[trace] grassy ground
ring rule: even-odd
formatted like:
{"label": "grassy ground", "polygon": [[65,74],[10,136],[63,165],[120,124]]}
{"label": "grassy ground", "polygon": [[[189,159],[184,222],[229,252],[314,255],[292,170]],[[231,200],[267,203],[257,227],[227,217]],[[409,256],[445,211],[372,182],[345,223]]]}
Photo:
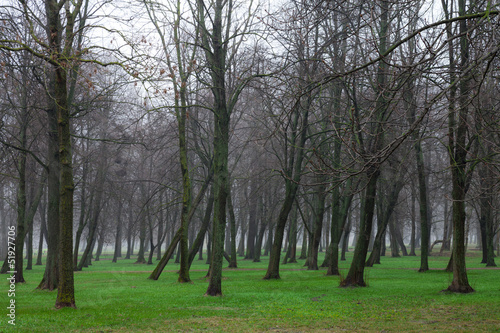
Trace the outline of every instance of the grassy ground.
{"label": "grassy ground", "polygon": [[[219,332],[330,332],[340,331],[375,332],[383,331],[500,332],[500,270],[482,268],[478,254],[468,256],[469,279],[476,293],[464,295],[439,292],[449,285],[451,275],[442,271],[449,257],[431,257],[430,265],[433,270],[426,273],[418,273],[419,257],[382,258],[382,264],[366,270],[367,288],[343,289],[338,287],[339,278],[325,276],[325,270],[313,271],[304,270],[303,263],[282,265],[281,280],[273,281],[262,280],[267,264],[267,257],[260,263],[240,260],[238,269],[224,270],[223,297],[216,298],[203,296],[208,284],[204,278],[208,266],[200,261],[193,264],[191,275],[193,284],[180,284],[176,282],[176,265],[170,263],[158,281],[147,280],[152,265],[135,265],[132,260],[122,260],[115,264],[107,257],[75,275],[77,309],[54,310],[56,292],[34,290],[43,275],[43,266],[36,266],[25,274],[27,283],[16,286],[16,326],[6,325],[8,299],[6,291],[0,294],[0,303],[5,312],[0,317],[0,332],[16,331],[21,332],[194,332],[202,331]],[[342,272],[346,275],[350,257],[341,264]]]}

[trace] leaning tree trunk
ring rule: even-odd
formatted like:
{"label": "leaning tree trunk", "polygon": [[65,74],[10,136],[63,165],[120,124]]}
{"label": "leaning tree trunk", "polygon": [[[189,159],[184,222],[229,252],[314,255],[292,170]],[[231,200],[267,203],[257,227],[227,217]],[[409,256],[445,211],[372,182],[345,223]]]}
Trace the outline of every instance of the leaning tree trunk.
{"label": "leaning tree trunk", "polygon": [[[182,231],[181,229],[178,229],[176,233],[172,237],[171,243],[153,271],[148,278],[154,280],[158,280],[158,279],[174,252],[176,247],[180,240]],[[190,211],[187,218],[191,220],[193,216],[196,209],[201,201],[212,178],[212,171],[210,171],[198,194],[197,194],[196,198],[191,206]]]}
{"label": "leaning tree trunk", "polygon": [[153,272],[152,272],[148,278],[154,280],[158,280],[158,279],[162,272],[164,268],[167,264],[180,240],[182,231],[179,229],[175,234],[170,244],[165,253]]}

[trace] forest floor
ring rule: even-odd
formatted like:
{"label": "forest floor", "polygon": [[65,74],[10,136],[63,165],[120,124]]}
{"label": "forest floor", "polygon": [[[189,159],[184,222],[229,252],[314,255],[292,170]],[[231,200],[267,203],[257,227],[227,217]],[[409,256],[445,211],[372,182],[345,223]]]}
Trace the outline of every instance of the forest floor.
{"label": "forest floor", "polygon": [[[427,331],[450,332],[500,332],[500,269],[481,269],[479,252],[469,251],[467,262],[469,282],[476,292],[464,295],[441,292],[451,283],[452,275],[443,271],[448,261],[448,256],[432,256],[429,261],[431,270],[425,273],[418,273],[420,257],[382,257],[382,264],[366,270],[367,288],[339,288],[339,276],[325,276],[326,270],[308,271],[303,267],[304,259],[294,264],[281,265],[281,280],[262,280],[267,266],[267,256],[260,263],[239,259],[239,269],[224,269],[223,297],[204,297],[207,285],[204,277],[208,268],[204,261],[194,261],[191,273],[192,283],[177,284],[177,264],[170,263],[158,281],[146,279],[155,266],[134,264],[134,260],[119,260],[118,264],[104,259],[79,272],[75,272],[76,309],[54,309],[56,292],[35,290],[43,274],[44,266],[34,266],[33,270],[25,272],[26,283],[15,286],[16,326],[9,326],[6,307],[9,303],[7,289],[0,293],[0,303],[5,312],[0,318],[0,332],[238,332],[423,332]],[[341,262],[341,274],[347,274],[351,251],[346,262]]]}

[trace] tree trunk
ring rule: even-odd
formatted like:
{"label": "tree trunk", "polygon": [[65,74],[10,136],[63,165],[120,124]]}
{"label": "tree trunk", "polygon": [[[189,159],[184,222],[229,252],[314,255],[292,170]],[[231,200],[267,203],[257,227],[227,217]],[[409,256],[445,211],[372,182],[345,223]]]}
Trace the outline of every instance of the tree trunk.
{"label": "tree trunk", "polygon": [[255,186],[253,183],[250,187],[250,197],[248,198],[249,206],[249,212],[248,229],[246,247],[246,252],[245,259],[254,259],[255,249],[255,241],[257,233],[257,229],[258,227],[256,218],[257,214],[257,197],[255,191]]}
{"label": "tree trunk", "polygon": [[[24,262],[23,263],[24,255],[23,257],[24,242],[27,230],[26,219],[27,202],[26,195],[26,170],[27,152],[24,150],[19,153],[18,165],[19,179],[17,194],[17,224],[15,242],[15,268],[10,270],[16,272],[14,275],[16,283],[23,283],[25,282],[23,274]],[[19,120],[20,129],[19,138],[19,144],[22,149],[27,149],[27,139],[26,137],[28,125],[28,113],[26,95],[26,85],[23,85],[24,89],[23,90],[21,117]]]}
{"label": "tree trunk", "polygon": [[[81,186],[80,209],[80,213],[79,222],[75,238],[74,251],[73,256],[74,270],[77,271],[78,269],[78,255],[79,251],[78,250],[80,245],[81,239],[82,234],[87,223],[85,220],[86,216],[86,198],[85,194],[87,181],[86,183],[87,173],[87,166],[84,162],[83,168]],[[93,194],[92,192],[90,200],[90,204],[92,207]]]}
{"label": "tree trunk", "polygon": [[128,219],[127,238],[127,250],[126,254],[125,259],[130,259],[132,254],[133,254],[133,242],[132,237],[134,222],[133,215],[132,200],[130,200],[128,206],[129,204],[129,212],[128,216],[129,220]]}
{"label": "tree trunk", "polygon": [[[209,285],[207,289],[206,295],[213,296],[218,296],[222,295],[222,264],[224,252],[224,242],[226,218],[226,208],[228,193],[228,163],[229,121],[229,115],[226,108],[225,95],[224,89],[217,91],[214,89],[214,97],[216,101],[215,127],[214,146],[214,212],[213,233],[212,256]],[[218,76],[219,82],[214,82],[217,87],[224,87],[224,75],[223,73]]]}
{"label": "tree trunk", "polygon": [[[59,176],[60,172],[59,157],[57,119],[57,114],[55,102],[52,98],[54,94],[53,89],[47,93],[50,105],[47,111],[49,132],[48,135],[48,185],[47,234],[47,252],[45,269],[43,277],[37,289],[52,291],[58,287],[59,275],[58,276],[59,266],[59,228],[59,203],[60,183]],[[51,80],[55,80],[53,77]]]}
{"label": "tree trunk", "polygon": [[299,185],[288,180],[284,180],[286,181],[286,190],[285,199],[279,214],[273,243],[270,254],[268,269],[263,279],[279,279],[279,268],[280,262],[281,250],[284,234],[285,227],[288,215],[290,211],[295,198],[295,194]]}
{"label": "tree trunk", "polygon": [[[179,99],[175,98],[176,108],[176,116],[178,125],[179,141],[179,151],[183,190],[181,214],[181,224],[180,228],[181,232],[180,247],[180,267],[178,281],[182,283],[190,282],[189,268],[190,266],[189,257],[188,231],[190,220],[188,217],[191,204],[191,184],[188,163],[188,153],[186,130],[187,109],[186,104],[185,85],[182,85],[180,89],[181,107],[179,107]],[[177,52],[181,51],[177,46]]]}
{"label": "tree trunk", "polygon": [[[161,248],[165,239],[167,236],[167,229],[165,225],[164,211],[163,206],[164,206],[164,202],[163,197],[164,193],[162,190],[160,193],[159,203],[161,208],[159,214],[158,230],[157,239],[156,258],[157,260],[161,260],[161,256],[162,251]],[[121,255],[121,246],[120,248],[120,257]],[[164,228],[165,226],[165,230],[164,232]]]}
{"label": "tree trunk", "polygon": [[123,203],[120,199],[118,203],[117,220],[117,221],[115,243],[114,253],[112,261],[114,263],[116,263],[118,257],[121,257],[122,237],[122,218],[121,220],[122,213]]}
{"label": "tree trunk", "polygon": [[100,230],[98,241],[98,245],[95,258],[95,261],[99,261],[101,256],[104,244],[104,230]]}
{"label": "tree trunk", "polygon": [[430,229],[430,216],[428,206],[428,199],[425,172],[425,167],[423,155],[419,138],[418,131],[417,130],[413,136],[417,140],[414,146],[415,150],[419,188],[419,196],[421,235],[421,262],[419,272],[425,272],[429,269],[428,262]]}
{"label": "tree trunk", "polygon": [[[352,189],[352,180],[350,177],[344,189],[344,194],[340,199],[340,193],[335,190],[334,189],[332,207],[332,222],[331,231],[332,239],[330,247],[330,259],[328,262],[328,266],[327,275],[340,275],[338,258],[339,244],[342,233],[344,233],[344,238],[347,237],[344,243],[346,247],[349,235],[348,231],[346,237],[346,223],[353,196]],[[345,261],[345,251],[343,251],[343,257]]]}
{"label": "tree trunk", "polygon": [[360,221],[359,234],[354,253],[353,259],[348,274],[344,280],[342,280],[340,286],[344,287],[353,286],[366,286],[364,279],[364,270],[367,252],[370,239],[375,205],[375,199],[377,186],[377,182],[379,175],[379,171],[377,170],[368,174],[368,178],[369,180],[365,190],[363,203],[361,211],[362,215]]}
{"label": "tree trunk", "polygon": [[292,128],[297,129],[300,116],[302,116],[302,121],[298,136],[294,129],[292,142],[297,142],[297,147],[292,150],[291,155],[296,155],[295,160],[291,158],[286,172],[287,176],[285,179],[285,197],[277,219],[276,227],[273,244],[270,253],[269,264],[264,279],[279,279],[279,269],[282,243],[283,243],[284,232],[289,213],[295,200],[296,195],[302,172],[302,162],[304,158],[304,149],[307,138],[309,107],[311,104],[312,97],[310,92],[302,114],[300,106],[296,107]]}
{"label": "tree trunk", "polygon": [[397,243],[394,221],[393,219],[390,219],[389,222],[390,239],[391,253],[391,257],[396,258],[396,257],[400,257],[399,250],[398,241]]}
{"label": "tree trunk", "polygon": [[[296,206],[294,206],[291,218],[291,220],[289,232],[289,237],[290,237],[288,249],[284,259],[283,264],[292,263],[297,263],[296,256],[297,231],[297,228],[298,210]],[[260,235],[259,233],[259,237],[260,239]]]}
{"label": "tree trunk", "polygon": [[[92,214],[90,217],[89,228],[87,240],[87,245],[80,259],[80,261],[76,269],[77,271],[81,271],[92,253],[91,247],[93,246],[94,241],[97,237],[96,230],[97,232],[98,223],[101,210],[103,197],[105,178],[105,162],[103,158],[99,164],[96,176],[95,183],[96,185],[95,190],[95,194],[91,195],[93,201],[91,206]],[[105,156],[105,144],[102,144],[101,149],[102,156]]]}
{"label": "tree trunk", "polygon": [[416,226],[416,220],[415,203],[415,199],[413,187],[412,186],[411,199],[411,209],[410,213],[411,215],[411,226],[410,247],[410,251],[409,256],[416,256],[415,249]]}
{"label": "tree trunk", "polygon": [[[452,206],[453,226],[453,238],[452,261],[453,279],[447,290],[452,292],[467,293],[475,291],[468,283],[465,260],[465,225],[466,217],[465,206],[467,177],[468,173],[467,166],[467,146],[466,144],[468,124],[469,92],[469,79],[466,77],[461,77],[459,84],[459,108],[457,128],[455,132],[455,127],[454,120],[450,121],[450,140],[455,140],[451,142],[449,149],[452,179],[452,198],[453,202]],[[460,45],[460,71],[464,74],[469,62],[469,51],[467,31],[467,21],[462,19],[459,23]],[[459,0],[459,15],[465,15],[466,11],[466,0]]]}
{"label": "tree trunk", "polygon": [[230,252],[231,260],[229,264],[230,269],[231,268],[237,268],[237,263],[236,240],[236,221],[233,204],[232,200],[231,191],[228,196],[228,206],[230,225]]}
{"label": "tree trunk", "polygon": [[492,210],[494,203],[493,195],[490,193],[493,189],[493,177],[490,170],[490,166],[486,165],[482,169],[480,182],[481,186],[480,211],[480,219],[479,219],[481,230],[483,259],[481,263],[485,263],[487,267],[496,267],[494,259],[495,254],[494,253],[494,219]]}
{"label": "tree trunk", "polygon": [[46,222],[46,205],[44,201],[40,206],[41,206],[40,213],[40,218],[41,222],[40,231],[39,243],[37,256],[37,260],[35,265],[42,265],[43,245],[44,236],[47,237]]}
{"label": "tree trunk", "polygon": [[158,280],[158,279],[162,272],[164,268],[167,264],[173,253],[175,248],[179,242],[180,240],[182,230],[181,232],[180,228],[175,234],[170,244],[165,253],[153,272],[152,272],[148,278],[154,280]]}
{"label": "tree trunk", "polygon": [[[367,148],[363,147],[372,156],[372,160],[364,162],[368,164],[366,171],[367,182],[362,205],[358,239],[357,241],[353,259],[347,277],[339,284],[343,287],[352,286],[366,286],[363,276],[367,252],[372,230],[373,218],[375,207],[375,198],[377,190],[377,182],[380,175],[380,159],[375,157],[380,151],[383,145],[384,137],[384,131],[383,124],[387,117],[388,104],[387,77],[387,63],[381,60],[378,64],[376,92],[377,97],[375,103],[375,108],[373,116],[374,123],[370,130],[370,134],[369,143]],[[388,45],[389,7],[389,2],[385,0],[381,0],[380,5],[381,9],[379,35],[379,50],[380,54],[385,54]],[[358,127],[358,142],[364,142]],[[356,115],[360,110],[355,110]]]}
{"label": "tree trunk", "polygon": [[55,308],[70,307],[76,307],[74,294],[73,257],[73,195],[74,191],[71,140],[70,113],[68,102],[67,83],[67,70],[65,61],[62,61],[56,69],[56,90],[55,88],[58,119],[59,155],[61,168],[60,179],[60,204],[59,208],[60,228],[60,239],[59,256],[60,260],[59,271],[59,280],[58,291]]}
{"label": "tree trunk", "polygon": [[[382,245],[385,241],[386,230],[397,203],[400,191],[401,191],[404,185],[404,175],[401,170],[397,175],[392,174],[390,178],[397,178],[393,181],[389,192],[385,198],[388,202],[384,208],[382,203],[379,203],[377,210],[379,214],[378,219],[378,226],[377,233],[375,237],[373,250],[369,258],[366,263],[366,267],[373,267],[374,264],[380,264],[380,257],[382,249]],[[382,196],[378,197],[382,199]]]}
{"label": "tree trunk", "polygon": [[201,248],[210,223],[210,219],[212,214],[214,199],[214,194],[211,188],[208,198],[204,216],[200,230],[196,238],[193,243],[192,247],[189,254],[189,264],[191,265],[193,261],[197,251]]}
{"label": "tree trunk", "polygon": [[[210,231],[206,233],[207,237],[207,257],[206,264],[211,264],[212,252],[212,244]],[[209,268],[209,270],[208,272],[211,270]],[[206,273],[208,274],[210,273]]]}
{"label": "tree trunk", "polygon": [[403,236],[401,232],[402,226],[396,224],[397,219],[395,218],[393,218],[395,233],[396,240],[400,247],[403,254],[403,256],[408,256],[408,254],[406,246],[404,243],[404,241]]}
{"label": "tree trunk", "polygon": [[238,248],[237,250],[238,256],[243,257],[245,253],[244,241],[245,237],[246,231],[244,223],[244,219],[241,219],[240,226],[241,233]]}
{"label": "tree trunk", "polygon": [[8,258],[7,253],[8,255],[8,228],[6,216],[6,212],[4,204],[4,187],[0,185],[0,243],[0,258]]}
{"label": "tree trunk", "polygon": [[[302,240],[301,253],[299,259],[307,259],[307,239],[308,235],[307,231],[305,227],[303,227]],[[305,220],[304,223],[306,223]]]}
{"label": "tree trunk", "polygon": [[308,270],[318,270],[318,251],[320,243],[322,231],[325,208],[326,194],[326,179],[323,177],[319,177],[319,183],[317,191],[315,194],[314,207],[314,211],[313,215],[314,217],[313,228],[314,228],[312,237],[311,248],[311,252],[309,258],[308,266]]}
{"label": "tree trunk", "polygon": [[28,232],[27,237],[28,238],[26,243],[27,253],[27,261],[26,270],[32,270],[33,260],[33,223],[30,224]]}
{"label": "tree trunk", "polygon": [[444,250],[449,251],[450,249],[451,243],[450,245],[451,236],[449,219],[448,200],[445,200],[444,215],[443,239],[443,242],[441,248],[440,253],[443,253]]}
{"label": "tree trunk", "polygon": [[348,220],[347,225],[345,229],[343,234],[342,249],[341,256],[340,260],[343,261],[347,260],[345,255],[348,250],[349,239],[352,226],[350,213],[348,216]]}
{"label": "tree trunk", "polygon": [[179,264],[180,262],[181,251],[180,248],[180,241],[178,247],[177,245],[177,250],[175,254],[176,256],[174,262],[175,264]]}

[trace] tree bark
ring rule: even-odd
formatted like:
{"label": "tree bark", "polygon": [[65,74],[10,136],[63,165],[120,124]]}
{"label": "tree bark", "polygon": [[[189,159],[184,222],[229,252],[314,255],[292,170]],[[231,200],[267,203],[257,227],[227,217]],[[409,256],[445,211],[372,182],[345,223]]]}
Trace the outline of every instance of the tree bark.
{"label": "tree bark", "polygon": [[121,257],[122,237],[122,213],[123,203],[120,199],[118,203],[117,219],[116,234],[115,241],[115,245],[113,257],[112,262],[116,264],[118,257]]}
{"label": "tree bark", "polygon": [[[311,104],[311,93],[309,93],[306,104],[303,111],[300,103],[295,107],[294,114],[292,138],[291,142],[296,142],[297,147],[292,149],[290,155],[295,156],[295,160],[290,158],[288,167],[286,172],[285,185],[285,197],[277,219],[276,227],[273,244],[270,253],[269,264],[264,279],[279,279],[279,269],[282,243],[283,243],[284,232],[289,213],[295,200],[298,187],[302,172],[302,164],[305,154],[304,149],[307,138],[309,108]],[[302,120],[299,133],[297,133],[299,117],[302,116]]]}
{"label": "tree bark", "polygon": [[259,232],[257,238],[255,249],[255,254],[253,262],[261,262],[262,246],[266,230],[269,223],[267,221],[267,216],[265,216],[263,198],[261,198],[259,203],[261,208],[260,210],[261,214],[260,223],[260,227]]}
{"label": "tree bark", "polygon": [[228,206],[230,225],[230,254],[231,260],[228,267],[233,268],[237,268],[237,263],[236,240],[236,221],[233,204],[232,200],[231,191],[228,196]]}
{"label": "tree bark", "polygon": [[[400,172],[393,183],[387,196],[387,203],[384,208],[382,204],[378,205],[380,211],[379,222],[376,236],[375,237],[373,250],[368,259],[366,263],[366,267],[373,267],[374,264],[380,264],[380,256],[382,248],[382,242],[386,242],[385,241],[386,230],[397,203],[400,191],[401,191],[404,185],[404,181],[403,179],[404,175]],[[393,178],[395,176],[394,174],[389,178]]]}
{"label": "tree bark", "polygon": [[[23,283],[25,282],[23,274],[24,262],[23,264],[24,254],[23,256],[24,243],[26,232],[26,209],[27,205],[26,192],[26,170],[27,152],[24,150],[19,153],[18,167],[19,179],[17,193],[17,223],[15,243],[15,283]],[[22,149],[26,149],[27,143],[27,139],[26,137],[28,125],[28,113],[26,95],[26,86],[24,83],[23,95],[21,103],[23,104],[21,107],[21,116],[19,120],[20,129],[19,136],[19,144]]]}
{"label": "tree bark", "polygon": [[[377,182],[380,175],[380,162],[379,158],[375,158],[369,162],[366,171],[367,182],[362,205],[359,232],[353,259],[348,274],[345,279],[341,281],[340,286],[344,287],[353,286],[366,286],[363,276],[367,252],[372,230],[373,218],[375,206],[375,199],[377,188]],[[376,93],[377,97],[375,102],[374,123],[371,129],[371,136],[367,152],[372,156],[378,153],[382,147],[384,138],[384,133],[383,124],[387,117],[388,101],[388,92],[386,88],[387,84],[387,65],[385,61],[380,61],[378,64]],[[380,54],[385,54],[388,45],[389,7],[389,2],[385,0],[380,1],[381,10],[379,34],[379,50]],[[358,141],[364,142],[358,129]],[[358,114],[358,109],[354,111]],[[362,146],[361,149],[367,149]]]}
{"label": "tree bark", "polygon": [[308,266],[308,270],[318,270],[318,253],[322,232],[324,215],[325,211],[326,193],[326,178],[321,176],[320,176],[318,180],[320,184],[317,187],[317,192],[315,193],[314,208],[314,212],[313,235],[311,245],[311,252],[309,257]]}
{"label": "tree bark", "polygon": [[[459,108],[457,125],[455,130],[454,121],[450,123],[450,140],[453,140],[449,148],[452,179],[452,198],[453,202],[452,206],[453,226],[453,238],[452,261],[453,279],[447,290],[452,292],[467,293],[475,291],[468,283],[465,260],[465,226],[466,216],[465,207],[467,175],[468,175],[467,164],[467,154],[468,152],[466,143],[468,126],[469,91],[469,79],[465,77],[461,77],[459,83]],[[467,33],[467,21],[462,19],[459,23],[460,45],[460,69],[463,74],[469,63],[469,45]],[[459,0],[459,15],[465,15],[466,11],[466,0]]]}
{"label": "tree bark", "polygon": [[43,245],[43,240],[47,238],[46,221],[46,205],[44,200],[42,204],[41,202],[40,217],[41,222],[40,229],[40,233],[38,251],[37,255],[37,259],[35,265],[42,265]]}
{"label": "tree bark", "polygon": [[193,261],[197,251],[202,247],[203,242],[210,223],[210,219],[212,214],[214,199],[214,195],[211,189],[208,198],[204,216],[201,227],[198,234],[193,243],[189,256],[189,264],[191,265]]}
{"label": "tree bark", "polygon": [[354,253],[353,258],[348,274],[345,279],[341,281],[340,287],[357,286],[363,287],[367,285],[364,280],[364,272],[366,256],[368,251],[368,245],[370,240],[375,203],[376,190],[379,173],[378,169],[368,174],[369,180],[365,190],[363,203],[362,206],[362,215],[359,230],[359,234]]}
{"label": "tree bark", "polygon": [[[51,96],[54,96],[54,85],[50,83],[47,94],[50,106],[47,110],[48,128],[48,155],[47,159],[48,167],[48,185],[47,234],[47,252],[45,269],[43,277],[37,289],[52,291],[58,287],[59,275],[58,276],[59,266],[59,228],[59,215],[60,181],[59,177],[60,173],[58,140],[58,126],[56,105]],[[51,73],[50,80],[56,80]]]}
{"label": "tree bark", "polygon": [[[93,197],[92,201],[92,214],[90,217],[89,228],[87,240],[87,245],[81,257],[78,265],[75,270],[77,271],[81,271],[92,253],[91,248],[97,236],[96,232],[97,230],[99,218],[102,206],[105,178],[106,171],[105,170],[105,162],[103,158],[99,164],[95,180],[95,194],[91,195]],[[104,143],[101,147],[101,156],[105,156],[105,150]]]}
{"label": "tree bark", "polygon": [[253,182],[250,188],[250,192],[248,200],[249,204],[249,212],[248,227],[247,240],[246,245],[247,243],[245,259],[254,259],[255,251],[255,243],[257,232],[258,227],[256,218],[257,212],[256,214],[257,206],[257,199]]}

